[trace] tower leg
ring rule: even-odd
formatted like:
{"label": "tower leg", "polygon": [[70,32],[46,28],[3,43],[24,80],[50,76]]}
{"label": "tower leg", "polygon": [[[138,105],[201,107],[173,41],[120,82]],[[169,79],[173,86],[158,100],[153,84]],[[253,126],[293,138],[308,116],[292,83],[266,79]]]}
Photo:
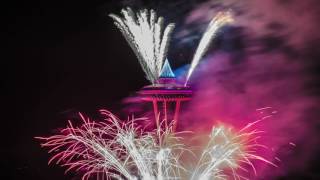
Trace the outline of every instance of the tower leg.
{"label": "tower leg", "polygon": [[165,128],[168,128],[167,115],[167,102],[165,101],[163,101],[163,116],[164,118]]}
{"label": "tower leg", "polygon": [[174,117],[173,122],[174,120],[173,125],[173,131],[175,131],[177,127],[179,113],[180,109],[181,101],[176,101],[176,105],[174,115]]}
{"label": "tower leg", "polygon": [[160,126],[159,121],[160,116],[159,118],[158,107],[158,102],[155,100],[153,100],[153,107],[156,123],[156,124],[158,130]]}

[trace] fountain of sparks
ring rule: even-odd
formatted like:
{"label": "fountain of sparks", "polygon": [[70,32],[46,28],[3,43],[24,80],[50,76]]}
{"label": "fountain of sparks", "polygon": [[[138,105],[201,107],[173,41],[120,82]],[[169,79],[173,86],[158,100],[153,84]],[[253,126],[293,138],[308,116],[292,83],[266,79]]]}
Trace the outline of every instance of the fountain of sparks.
{"label": "fountain of sparks", "polygon": [[170,35],[174,29],[175,25],[172,23],[163,28],[163,17],[158,17],[154,10],[149,10],[151,11],[145,9],[140,11],[136,14],[129,8],[121,10],[123,17],[120,17],[114,14],[108,15],[113,19],[115,24],[122,33],[125,38],[137,57],[142,68],[146,75],[146,77],[152,84],[156,83],[157,79],[159,78],[162,67],[167,54],[170,39]]}

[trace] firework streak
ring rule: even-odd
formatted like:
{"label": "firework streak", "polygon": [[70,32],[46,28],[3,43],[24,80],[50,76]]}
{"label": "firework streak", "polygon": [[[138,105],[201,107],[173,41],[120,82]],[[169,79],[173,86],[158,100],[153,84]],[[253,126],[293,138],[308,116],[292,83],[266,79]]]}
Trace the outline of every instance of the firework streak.
{"label": "firework streak", "polygon": [[[101,109],[101,113],[104,117],[104,121],[93,121],[79,113],[83,123],[80,127],[74,127],[70,121],[68,127],[61,130],[59,134],[48,137],[36,137],[42,141],[42,147],[49,148],[49,153],[53,154],[49,164],[53,161],[67,168],[66,172],[72,170],[84,172],[83,179],[88,179],[94,177],[99,180],[107,179],[130,180],[138,180],[136,179],[148,180],[193,179],[199,180],[220,179],[246,179],[237,173],[240,170],[246,170],[242,164],[249,164],[254,170],[254,167],[251,161],[257,159],[272,164],[272,163],[255,154],[255,149],[262,146],[255,142],[260,132],[256,130],[248,131],[252,124],[237,132],[222,125],[213,128],[206,146],[203,150],[201,155],[197,164],[191,164],[192,170],[185,168],[181,164],[181,156],[185,153],[189,153],[191,147],[187,147],[182,143],[183,139],[172,132],[170,128],[162,130],[159,129],[149,132],[144,131],[138,124],[139,121],[145,119],[134,119],[126,121],[122,121],[108,111]],[[187,178],[182,178],[182,174],[187,174]],[[232,173],[224,173],[229,169]]]}
{"label": "firework streak", "polygon": [[212,19],[204,34],[201,39],[193,58],[191,65],[188,72],[187,77],[185,84],[185,86],[188,82],[188,81],[199,62],[206,52],[207,51],[211,41],[216,35],[219,29],[223,26],[229,23],[233,22],[233,19],[230,13],[231,12],[224,12],[226,13],[220,12]]}

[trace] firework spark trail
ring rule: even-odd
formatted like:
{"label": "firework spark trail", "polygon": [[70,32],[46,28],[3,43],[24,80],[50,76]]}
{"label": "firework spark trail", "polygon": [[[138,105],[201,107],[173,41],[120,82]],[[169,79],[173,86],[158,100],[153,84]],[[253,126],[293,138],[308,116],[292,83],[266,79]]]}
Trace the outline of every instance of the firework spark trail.
{"label": "firework spark trail", "polygon": [[186,80],[185,85],[187,84],[189,79],[200,60],[206,52],[208,49],[209,45],[211,41],[215,36],[218,30],[223,26],[229,23],[233,22],[233,19],[230,13],[231,12],[224,12],[222,13],[218,13],[211,21],[209,25],[201,39],[193,58],[191,65],[188,72]]}
{"label": "firework spark trail", "polygon": [[259,121],[252,123],[242,129],[238,133],[233,132],[231,128],[226,128],[225,126],[221,125],[213,128],[211,132],[209,141],[206,148],[202,152],[200,159],[192,175],[191,179],[199,179],[204,180],[215,179],[226,179],[230,178],[224,173],[225,168],[231,170],[232,178],[236,180],[247,179],[246,177],[240,175],[237,170],[238,169],[245,171],[247,171],[243,164],[250,165],[255,173],[256,173],[255,167],[251,161],[254,160],[259,160],[272,165],[276,167],[276,165],[262,157],[258,156],[256,150],[260,147],[265,147],[262,145],[257,143],[256,140],[260,137],[256,135],[261,133],[261,131],[256,130],[245,132],[251,127]]}
{"label": "firework spark trail", "polygon": [[[120,179],[134,180],[138,179],[147,180],[159,180],[178,179],[180,166],[177,159],[181,156],[177,152],[184,148],[178,143],[171,145],[165,141],[174,141],[178,139],[173,136],[163,136],[166,134],[171,134],[168,129],[163,132],[161,137],[159,137],[152,132],[148,133],[143,133],[139,128],[135,127],[137,119],[124,123],[108,111],[102,110],[101,113],[106,116],[106,121],[102,122],[97,122],[91,121],[80,114],[83,124],[81,127],[74,127],[69,121],[69,126],[62,130],[60,134],[45,138],[41,137],[36,138],[43,141],[42,146],[50,149],[49,153],[54,153],[53,157],[50,159],[49,164],[53,161],[64,166],[68,167],[66,171],[74,170],[79,171],[85,171],[82,180],[95,176],[99,179]],[[158,138],[163,137],[161,145]]]}
{"label": "firework spark trail", "polygon": [[166,58],[169,45],[170,37],[175,25],[171,23],[164,28],[163,25],[163,18],[161,17],[158,18],[154,10],[142,10],[135,14],[130,7],[121,11],[123,18],[113,14],[108,15],[113,19],[115,24],[120,30],[132,49],[137,57],[141,65],[143,70],[146,74],[146,78],[154,84],[158,78],[160,74],[162,67],[163,63]]}

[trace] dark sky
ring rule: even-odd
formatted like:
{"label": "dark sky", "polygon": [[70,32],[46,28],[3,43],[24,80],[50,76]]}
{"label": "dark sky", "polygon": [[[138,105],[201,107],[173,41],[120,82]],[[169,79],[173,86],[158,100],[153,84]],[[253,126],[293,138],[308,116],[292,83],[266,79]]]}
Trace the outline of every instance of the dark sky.
{"label": "dark sky", "polygon": [[2,175],[8,175],[7,179],[53,180],[72,179],[72,174],[64,175],[63,169],[56,166],[47,166],[48,155],[45,150],[40,148],[39,143],[32,137],[51,134],[53,129],[65,126],[65,120],[78,111],[90,112],[95,113],[97,109],[104,107],[110,109],[119,109],[120,100],[147,83],[138,63],[128,59],[136,59],[120,34],[115,29],[111,21],[104,13],[104,8],[119,10],[110,5],[105,7],[106,1],[26,1],[12,3],[8,8],[8,32],[9,36],[7,56],[8,60],[2,59],[6,65],[3,69],[5,73],[5,118],[3,122],[3,140],[1,153],[4,157]]}
{"label": "dark sky", "polygon": [[[93,116],[98,108],[106,108],[116,112],[120,112],[122,99],[128,96],[148,83],[136,60],[135,56],[121,35],[115,28],[107,14],[111,12],[117,13],[123,5],[133,5],[137,7],[154,7],[159,9],[160,13],[171,12],[171,8],[187,3],[191,4],[182,7],[175,13],[168,13],[168,18],[181,23],[184,19],[177,17],[185,15],[200,1],[193,1],[174,3],[167,3],[163,1],[152,2],[148,1],[110,1],[38,1],[33,0],[21,2],[15,1],[6,6],[7,37],[8,41],[3,57],[4,87],[3,100],[5,116],[2,116],[2,140],[1,151],[3,167],[1,175],[6,177],[0,179],[55,180],[80,179],[77,175],[70,173],[64,174],[64,169],[55,165],[46,166],[49,156],[46,152],[33,137],[51,134],[57,127],[64,127],[68,118],[72,119],[75,112],[82,111]],[[316,158],[303,173],[296,174],[292,173],[278,180],[304,180],[320,178],[317,166],[320,162]],[[190,45],[186,44],[178,46],[181,53],[170,52],[172,56],[182,59],[173,65],[178,66],[185,63],[184,58],[190,57]],[[314,77],[318,75],[317,62],[310,61],[316,65],[311,70]],[[320,51],[314,43],[309,51]],[[317,56],[312,54],[313,61],[318,61]],[[315,77],[313,87],[319,84]],[[266,42],[277,43],[267,38]],[[172,44],[180,45],[176,41]],[[317,90],[312,93],[318,94]],[[184,46],[188,50],[183,50]]]}

